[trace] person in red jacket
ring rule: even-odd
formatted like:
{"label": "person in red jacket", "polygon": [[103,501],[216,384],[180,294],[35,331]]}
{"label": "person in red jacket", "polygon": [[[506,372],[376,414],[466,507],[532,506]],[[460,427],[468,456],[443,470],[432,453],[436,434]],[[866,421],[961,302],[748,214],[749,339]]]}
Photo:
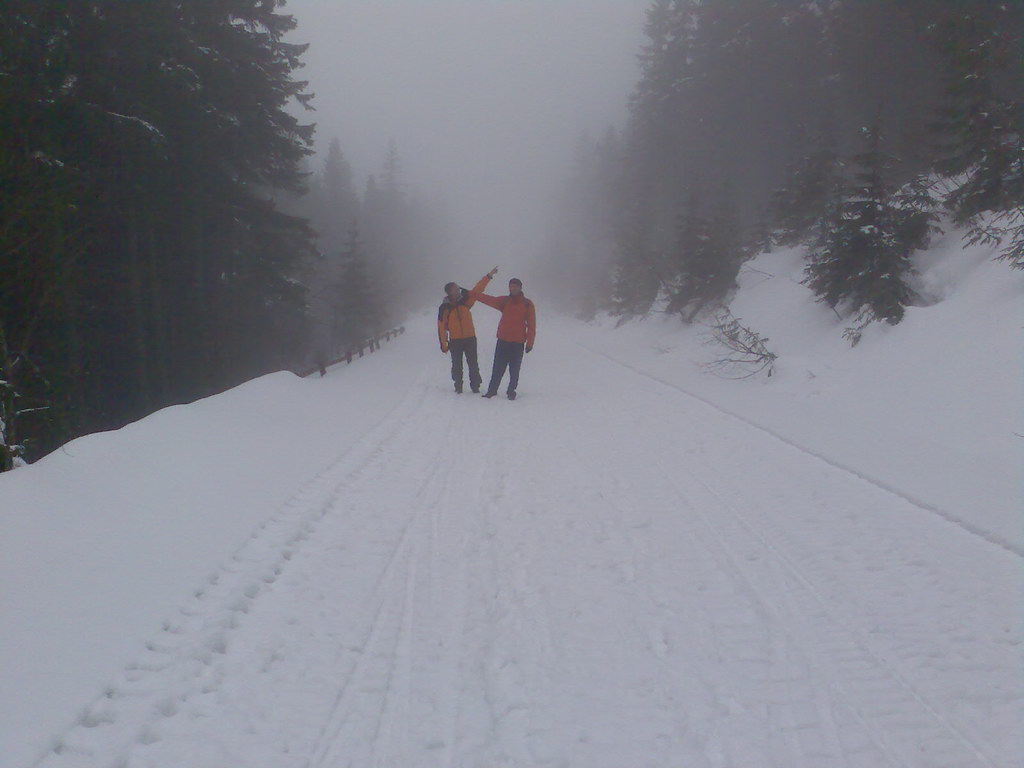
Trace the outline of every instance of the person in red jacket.
{"label": "person in red jacket", "polygon": [[515,400],[523,354],[531,351],[534,345],[536,330],[536,312],[534,303],[523,294],[521,280],[513,277],[509,282],[509,295],[500,297],[489,296],[476,290],[470,292],[470,296],[484,304],[502,312],[497,331],[497,340],[490,383],[483,397],[491,398],[496,395],[507,367],[510,375],[507,395],[510,400]]}

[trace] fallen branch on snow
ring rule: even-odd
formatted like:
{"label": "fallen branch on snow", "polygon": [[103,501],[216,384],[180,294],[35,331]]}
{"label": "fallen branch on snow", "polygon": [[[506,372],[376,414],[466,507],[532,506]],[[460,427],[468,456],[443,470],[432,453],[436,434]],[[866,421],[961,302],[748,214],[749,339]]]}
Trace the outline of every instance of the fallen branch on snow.
{"label": "fallen branch on snow", "polygon": [[747,379],[766,370],[768,378],[772,376],[777,355],[769,350],[765,344],[770,340],[740,323],[740,319],[733,316],[729,308],[724,308],[715,315],[714,323],[709,325],[710,336],[705,345],[718,344],[726,350],[724,356],[702,365],[705,369],[725,378],[736,379]]}

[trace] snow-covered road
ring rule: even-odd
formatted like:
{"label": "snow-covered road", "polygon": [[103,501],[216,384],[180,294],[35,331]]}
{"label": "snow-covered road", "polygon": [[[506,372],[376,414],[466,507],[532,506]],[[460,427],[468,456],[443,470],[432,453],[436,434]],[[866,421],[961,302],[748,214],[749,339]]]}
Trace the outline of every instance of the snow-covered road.
{"label": "snow-covered road", "polygon": [[[452,394],[442,358],[430,344],[401,343],[408,391],[390,414],[296,493],[149,643],[144,658],[121,674],[37,766],[41,768],[389,768],[551,766],[578,768],[981,766],[1022,765],[1021,556],[585,346],[571,324],[549,323],[525,364],[518,402]],[[482,358],[489,363],[493,341],[481,339]]]}

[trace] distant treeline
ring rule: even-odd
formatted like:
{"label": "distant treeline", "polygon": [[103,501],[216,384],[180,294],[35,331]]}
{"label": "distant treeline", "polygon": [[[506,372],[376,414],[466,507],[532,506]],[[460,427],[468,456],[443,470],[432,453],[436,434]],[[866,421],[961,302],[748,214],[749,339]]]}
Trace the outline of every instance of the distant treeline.
{"label": "distant treeline", "polygon": [[[346,188],[337,146],[306,199],[306,158],[312,151],[314,127],[294,117],[313,97],[295,74],[306,46],[285,42],[296,21],[274,0],[7,0],[0,7],[0,472],[19,456],[38,456],[73,436],[120,426],[167,404],[194,400],[268,371],[305,366],[318,352],[329,354],[347,342],[383,330],[389,318],[377,302],[380,292],[401,298],[404,286],[386,282],[395,276],[373,262],[397,264],[404,257],[394,232],[409,230],[410,207],[398,185],[395,152],[382,190],[371,181],[363,198]],[[328,309],[311,311],[314,300]]]}
{"label": "distant treeline", "polygon": [[309,219],[318,233],[319,258],[304,261],[300,280],[309,287],[307,298],[308,337],[307,362],[333,359],[398,322],[407,311],[437,294],[443,282],[434,272],[451,250],[452,230],[446,213],[406,189],[396,142],[391,140],[380,172],[369,176],[361,193],[357,189],[354,175],[337,139],[331,140],[320,170],[312,175],[306,195],[282,199],[282,206]]}
{"label": "distant treeline", "polygon": [[648,8],[641,78],[631,96],[629,124],[621,131],[610,129],[600,141],[582,140],[544,256],[551,281],[573,296],[584,315],[605,310],[630,318],[660,307],[691,321],[726,302],[743,261],[774,245],[809,245],[805,280],[821,301],[851,319],[853,333],[875,319],[896,323],[916,298],[908,283],[911,252],[927,245],[943,210],[973,238],[1000,244],[1002,256],[1016,268],[1024,265],[1024,3],[965,0],[657,0]]}

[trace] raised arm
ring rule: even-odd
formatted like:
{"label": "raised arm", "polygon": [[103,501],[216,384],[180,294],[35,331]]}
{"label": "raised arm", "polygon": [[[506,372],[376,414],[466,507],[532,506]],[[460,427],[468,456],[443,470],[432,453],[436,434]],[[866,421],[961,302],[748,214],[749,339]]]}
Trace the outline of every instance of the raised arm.
{"label": "raised arm", "polygon": [[476,296],[473,294],[481,294],[487,286],[491,279],[492,275],[489,273],[482,278],[481,278],[475,286],[469,292],[469,297],[465,304],[468,307],[472,307],[476,300]]}
{"label": "raised arm", "polygon": [[500,311],[503,309],[508,297],[496,297],[477,292],[474,288],[474,290],[470,292],[471,299],[478,300],[484,304]]}

